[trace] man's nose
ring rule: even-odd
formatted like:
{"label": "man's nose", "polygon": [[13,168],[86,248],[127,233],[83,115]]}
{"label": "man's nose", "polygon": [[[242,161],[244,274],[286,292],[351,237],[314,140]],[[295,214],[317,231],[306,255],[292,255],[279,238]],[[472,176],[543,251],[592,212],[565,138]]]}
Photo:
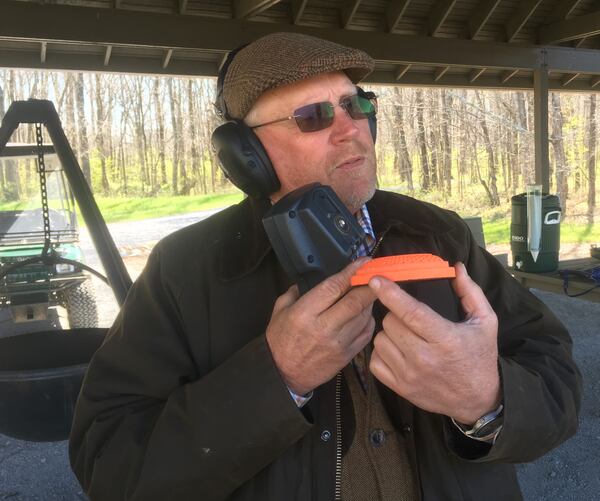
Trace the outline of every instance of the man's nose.
{"label": "man's nose", "polygon": [[335,110],[332,134],[332,138],[339,141],[356,135],[359,133],[359,129],[357,121],[353,119],[343,107],[337,107]]}

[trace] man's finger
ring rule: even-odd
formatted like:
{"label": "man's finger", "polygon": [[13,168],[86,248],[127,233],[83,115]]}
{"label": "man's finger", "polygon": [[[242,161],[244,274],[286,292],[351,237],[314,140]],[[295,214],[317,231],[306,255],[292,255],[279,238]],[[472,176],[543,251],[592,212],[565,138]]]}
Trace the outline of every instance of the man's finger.
{"label": "man's finger", "polygon": [[452,286],[455,292],[460,299],[463,309],[469,318],[476,317],[481,317],[493,314],[493,310],[490,305],[485,295],[481,289],[470,277],[463,263],[455,263],[456,277],[452,282]]}
{"label": "man's finger", "polygon": [[396,378],[394,375],[394,373],[388,364],[382,357],[379,353],[377,349],[372,352],[369,365],[369,369],[373,375],[375,377],[381,382],[388,387],[393,388]]}
{"label": "man's finger", "polygon": [[298,286],[294,284],[288,289],[285,293],[278,297],[274,305],[273,311],[273,315],[274,315],[293,304],[298,300],[299,296],[299,291]]}
{"label": "man's finger", "polygon": [[329,277],[317,285],[300,298],[299,302],[306,303],[301,306],[310,311],[317,313],[327,310],[349,291],[351,287],[350,280],[352,276],[369,258],[360,258],[355,261],[339,272]]}
{"label": "man's finger", "polygon": [[359,315],[367,309],[370,315],[372,307],[376,297],[372,290],[367,287],[355,287],[336,303],[321,315],[321,320],[333,328],[339,328],[346,324],[351,319]]}
{"label": "man's finger", "polygon": [[383,305],[409,328],[413,332],[429,342],[437,342],[443,339],[447,334],[451,327],[451,323],[439,315],[425,304],[417,300],[403,290],[395,283],[384,277],[377,276],[371,279],[368,286],[373,290]]}

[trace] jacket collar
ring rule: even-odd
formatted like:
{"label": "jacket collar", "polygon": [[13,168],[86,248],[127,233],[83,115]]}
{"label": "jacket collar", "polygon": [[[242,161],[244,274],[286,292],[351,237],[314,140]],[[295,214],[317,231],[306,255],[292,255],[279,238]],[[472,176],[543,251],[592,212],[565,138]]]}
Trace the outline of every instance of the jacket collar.
{"label": "jacket collar", "polygon": [[[271,205],[269,200],[247,198],[236,207],[235,216],[230,223],[232,228],[220,249],[219,265],[219,276],[225,281],[239,279],[255,270],[268,255],[272,253],[272,248],[262,223],[262,218]],[[367,204],[376,237],[387,231],[408,235],[421,235],[440,234],[448,232],[453,226],[449,221],[439,216],[439,209],[434,211],[433,206],[405,196],[377,190],[374,196]]]}

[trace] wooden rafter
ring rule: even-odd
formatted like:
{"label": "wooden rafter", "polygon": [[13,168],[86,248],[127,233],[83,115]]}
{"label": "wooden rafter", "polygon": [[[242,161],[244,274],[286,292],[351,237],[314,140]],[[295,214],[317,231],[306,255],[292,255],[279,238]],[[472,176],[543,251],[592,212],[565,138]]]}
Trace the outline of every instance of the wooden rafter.
{"label": "wooden rafter", "polygon": [[469,82],[472,83],[474,82],[485,72],[486,68],[477,68],[472,71],[469,76]]}
{"label": "wooden rafter", "polygon": [[47,42],[41,42],[40,53],[40,61],[41,63],[45,63],[46,62],[47,48]]}
{"label": "wooden rafter", "polygon": [[411,66],[410,64],[406,65],[403,65],[399,66],[397,70],[395,72],[395,80],[400,81],[404,75],[408,72]]}
{"label": "wooden rafter", "polygon": [[169,64],[173,54],[173,49],[168,49],[165,54],[163,59],[162,66],[163,69],[166,69]]}
{"label": "wooden rafter", "polygon": [[438,32],[448,16],[450,12],[456,3],[456,0],[438,0],[435,4],[428,21],[428,27],[429,35],[435,36]]}
{"label": "wooden rafter", "polygon": [[473,39],[477,37],[483,27],[489,19],[500,2],[502,0],[484,0],[482,3],[477,5],[474,12],[468,22],[470,37]]}
{"label": "wooden rafter", "polygon": [[450,68],[449,66],[445,66],[447,67],[443,67],[437,68],[434,72],[434,81],[437,82],[445,75]]}
{"label": "wooden rafter", "polygon": [[581,74],[578,73],[573,73],[575,74],[570,74],[565,76],[561,81],[561,85],[564,87],[571,83],[574,80]]}
{"label": "wooden rafter", "polygon": [[104,62],[103,64],[105,67],[109,65],[110,60],[112,52],[112,45],[107,45],[109,46],[106,46],[104,58]]}
{"label": "wooden rafter", "polygon": [[560,0],[552,12],[548,17],[548,21],[550,22],[563,20],[569,18],[576,7],[581,0]]}
{"label": "wooden rafter", "polygon": [[234,0],[234,14],[236,19],[246,19],[259,14],[279,2],[281,0]]}
{"label": "wooden rafter", "polygon": [[352,21],[352,19],[357,11],[359,6],[360,6],[361,0],[346,0],[346,1],[342,9],[342,28],[347,28]]}
{"label": "wooden rafter", "polygon": [[512,42],[539,5],[542,0],[523,0],[518,3],[518,7],[515,13],[508,21],[506,25],[506,36],[508,42]]}
{"label": "wooden rafter", "polygon": [[188,1],[189,0],[179,0],[178,3],[178,10],[179,14],[185,14],[186,12]]}
{"label": "wooden rafter", "polygon": [[410,3],[410,0],[392,0],[391,4],[386,12],[386,16],[388,29],[389,33],[393,31],[403,16],[406,10]]}
{"label": "wooden rafter", "polygon": [[292,0],[292,24],[298,24],[303,14],[308,0]]}
{"label": "wooden rafter", "polygon": [[550,24],[545,26],[541,26],[538,30],[538,36],[540,44],[552,44],[592,36],[600,33],[600,11],[594,13],[565,20]]}
{"label": "wooden rafter", "polygon": [[504,84],[518,73],[518,71],[517,69],[513,69],[505,72],[501,75],[501,82]]}

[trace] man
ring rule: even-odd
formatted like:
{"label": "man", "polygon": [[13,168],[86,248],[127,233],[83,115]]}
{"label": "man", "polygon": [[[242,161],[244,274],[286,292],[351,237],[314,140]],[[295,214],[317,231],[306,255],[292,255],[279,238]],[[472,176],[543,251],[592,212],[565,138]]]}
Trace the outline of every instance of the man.
{"label": "man", "polygon": [[[455,214],[404,196],[376,191],[375,156],[366,103],[358,99],[355,84],[372,70],[372,60],[363,52],[302,35],[282,33],[265,36],[237,52],[224,76],[222,93],[227,114],[251,127],[266,151],[281,185],[267,200],[251,199],[165,238],[155,248],[106,340],[90,365],[77,408],[70,444],[71,463],[91,500],[231,499],[236,500],[502,500],[521,499],[512,463],[534,460],[575,433],[580,397],[580,375],[570,355],[571,341],[565,329],[546,307],[508,275],[495,259],[477,246],[463,222]],[[457,279],[396,284],[378,276],[366,287],[350,288],[350,277],[364,261],[359,260],[301,296],[279,266],[260,222],[269,205],[296,188],[317,181],[331,186],[371,235],[370,247],[375,256],[428,252],[456,264]]]}

